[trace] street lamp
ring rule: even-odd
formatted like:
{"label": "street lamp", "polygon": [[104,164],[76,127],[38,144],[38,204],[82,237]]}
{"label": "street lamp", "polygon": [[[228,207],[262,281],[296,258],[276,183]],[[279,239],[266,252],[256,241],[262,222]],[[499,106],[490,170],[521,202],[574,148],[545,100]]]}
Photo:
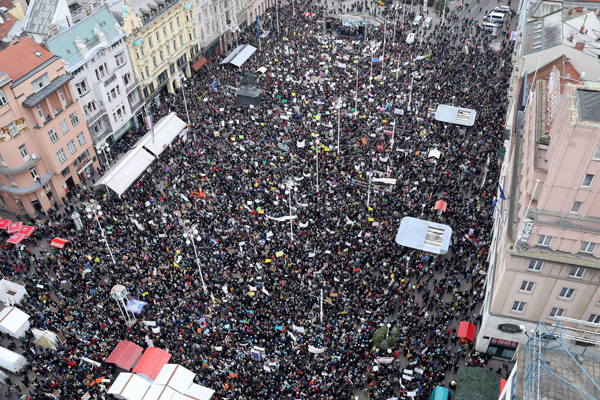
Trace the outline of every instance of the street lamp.
{"label": "street lamp", "polygon": [[338,99],[335,105],[338,115],[338,126],[337,145],[337,152],[339,157],[340,151],[340,128],[341,130],[340,124],[341,120],[340,119],[340,110],[342,107],[343,102],[342,98],[337,97],[339,98]]}
{"label": "street lamp", "polygon": [[[292,191],[298,192],[298,189],[295,183],[292,179],[288,179],[285,183],[286,184],[279,186],[283,189],[284,188],[286,189],[284,193],[285,193],[288,198],[289,212],[290,217],[293,215],[291,201],[292,195]],[[293,221],[294,220],[290,219],[290,237],[292,241],[293,239]]]}
{"label": "street lamp", "polygon": [[389,332],[390,326],[391,328],[391,323],[388,323],[387,326],[386,341],[388,338]]}
{"label": "street lamp", "polygon": [[[100,223],[99,218],[104,214],[101,210],[101,206],[94,200],[90,200],[89,202],[84,202],[86,212],[87,212],[88,219],[94,218],[97,222],[101,232],[101,236],[102,236],[104,240],[110,255],[113,263],[116,268],[116,262],[109,244],[104,231]],[[92,217],[92,213],[94,214]]]}
{"label": "street lamp", "polygon": [[[111,152],[110,146],[105,142],[104,142],[98,146],[98,148],[104,155],[104,156],[109,168],[114,187],[114,190],[117,194],[120,199],[120,193],[119,193],[112,169],[111,165],[111,161],[108,157],[107,152]],[[108,191],[109,195],[110,197],[110,191]]]}
{"label": "street lamp", "polygon": [[186,78],[181,71],[179,69],[175,75],[175,78],[180,86],[182,90],[185,108],[186,110],[188,128],[190,125],[190,120],[188,110],[187,102],[185,94],[185,86],[183,82],[182,84],[182,79],[183,81],[187,80]]}
{"label": "street lamp", "polygon": [[206,295],[207,289],[203,278],[203,274],[201,268],[194,239],[200,241],[200,236],[198,235],[198,231],[196,227],[191,227],[185,231],[183,235],[186,240],[186,244],[188,245],[192,243],[195,255],[197,265],[198,269],[201,279],[203,290]]}

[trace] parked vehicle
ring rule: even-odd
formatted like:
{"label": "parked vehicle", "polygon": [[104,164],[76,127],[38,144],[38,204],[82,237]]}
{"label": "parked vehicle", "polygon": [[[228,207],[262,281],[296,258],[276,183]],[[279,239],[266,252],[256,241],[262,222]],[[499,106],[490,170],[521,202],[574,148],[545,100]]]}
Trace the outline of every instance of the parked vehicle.
{"label": "parked vehicle", "polygon": [[16,374],[20,374],[26,366],[27,362],[25,357],[17,353],[0,346],[0,368]]}
{"label": "parked vehicle", "polygon": [[412,26],[416,28],[420,26],[420,25],[423,20],[423,16],[418,15],[414,20],[413,19]]}

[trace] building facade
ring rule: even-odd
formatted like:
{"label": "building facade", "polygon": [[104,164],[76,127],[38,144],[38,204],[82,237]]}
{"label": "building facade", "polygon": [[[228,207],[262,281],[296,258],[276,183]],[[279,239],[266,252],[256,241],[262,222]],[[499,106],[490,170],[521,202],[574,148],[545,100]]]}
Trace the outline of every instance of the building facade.
{"label": "building facade", "polygon": [[74,78],[66,73],[63,63],[59,57],[29,38],[24,38],[0,52],[0,136],[0,206],[19,214],[27,213],[32,215],[36,212],[48,210],[53,203],[60,202],[67,190],[80,183],[81,178],[86,178],[99,166],[81,108],[69,83]]}
{"label": "building facade", "polygon": [[[65,65],[66,72],[73,76],[70,85],[83,110],[83,115],[96,149],[104,148],[104,143],[111,145],[132,129],[136,129],[143,121],[143,100],[140,89],[140,85],[135,76],[125,41],[125,34],[108,8],[104,7],[72,26],[47,40],[46,45],[55,54],[61,57]],[[103,152],[97,151],[101,158]]]}
{"label": "building facade", "polygon": [[183,72],[189,77],[191,73],[190,64],[200,53],[199,37],[194,6],[190,0],[131,0],[117,3],[110,8],[114,12],[120,9],[122,20],[121,26],[126,35],[125,39],[134,68],[135,74],[140,83],[143,96],[146,102],[153,101],[160,105],[160,90],[167,90],[170,94],[180,85],[181,77],[179,71]]}
{"label": "building facade", "polygon": [[522,110],[523,116],[514,144],[506,154],[500,184],[506,194],[506,200],[500,199],[496,211],[486,295],[482,311],[483,319],[477,340],[477,349],[502,358],[512,358],[518,343],[527,343],[527,333],[541,321],[550,325],[562,319],[562,325],[576,333],[600,328],[600,84],[577,82],[564,76],[578,76],[568,61],[562,66],[573,70],[568,74],[554,66],[546,79],[537,79],[533,84],[533,90],[522,92],[528,97]]}

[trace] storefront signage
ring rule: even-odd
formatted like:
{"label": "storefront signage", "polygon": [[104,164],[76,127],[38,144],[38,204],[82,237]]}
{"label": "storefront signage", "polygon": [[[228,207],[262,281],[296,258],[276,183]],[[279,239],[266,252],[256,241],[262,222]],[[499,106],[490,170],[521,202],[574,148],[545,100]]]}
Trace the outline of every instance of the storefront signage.
{"label": "storefront signage", "polygon": [[515,348],[518,346],[518,342],[515,342],[502,339],[494,338],[491,339],[491,344],[501,345]]}

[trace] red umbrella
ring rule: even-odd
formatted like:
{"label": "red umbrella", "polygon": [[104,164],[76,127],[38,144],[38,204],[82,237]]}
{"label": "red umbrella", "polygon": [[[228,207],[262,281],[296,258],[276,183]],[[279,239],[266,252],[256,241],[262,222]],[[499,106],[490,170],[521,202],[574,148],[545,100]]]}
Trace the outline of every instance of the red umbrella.
{"label": "red umbrella", "polygon": [[23,223],[21,222],[14,222],[9,224],[7,229],[7,233],[11,234],[16,233],[23,227]]}
{"label": "red umbrella", "polygon": [[22,234],[26,236],[27,238],[31,236],[35,230],[37,228],[30,226],[25,225],[17,232],[20,234]]}
{"label": "red umbrella", "polygon": [[60,249],[64,248],[65,244],[70,241],[65,239],[64,239],[57,237],[58,238],[54,238],[50,244],[51,246],[56,247]]}
{"label": "red umbrella", "polygon": [[459,327],[459,328],[457,336],[462,338],[466,338],[472,341],[474,341],[476,329],[477,329],[476,326],[469,322],[465,321],[461,321]]}
{"label": "red umbrella", "polygon": [[1,219],[0,222],[0,229],[5,229],[5,231],[12,222],[11,220],[3,219]]}
{"label": "red umbrella", "polygon": [[447,204],[446,202],[442,200],[438,200],[435,204],[434,209],[440,210],[443,212],[445,212],[447,208]]}
{"label": "red umbrella", "polygon": [[25,235],[18,233],[17,233],[13,235],[7,240],[7,243],[18,244],[22,242],[26,237]]}

